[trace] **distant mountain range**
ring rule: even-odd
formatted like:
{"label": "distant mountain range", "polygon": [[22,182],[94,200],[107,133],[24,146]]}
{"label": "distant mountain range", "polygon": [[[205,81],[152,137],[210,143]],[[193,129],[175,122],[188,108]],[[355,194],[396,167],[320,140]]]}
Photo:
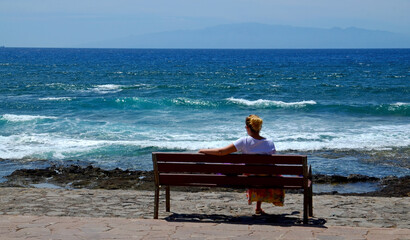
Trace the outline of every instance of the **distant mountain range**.
{"label": "distant mountain range", "polygon": [[124,38],[95,42],[82,45],[79,47],[114,48],[335,48],[410,48],[410,36],[385,31],[369,30],[351,27],[352,28],[333,28],[329,29],[260,24],[258,23],[242,23],[240,24],[228,24],[196,30],[184,30],[163,32],[141,35],[134,35]]}

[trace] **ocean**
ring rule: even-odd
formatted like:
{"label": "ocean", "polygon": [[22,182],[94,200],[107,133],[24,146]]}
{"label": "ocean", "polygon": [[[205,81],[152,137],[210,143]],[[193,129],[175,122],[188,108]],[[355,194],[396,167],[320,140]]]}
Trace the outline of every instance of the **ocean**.
{"label": "ocean", "polygon": [[377,177],[410,175],[410,49],[387,49],[255,50],[165,49],[67,49],[1,48],[0,56],[0,181],[5,181],[4,177],[19,168],[44,168],[54,164],[76,164],[82,166],[92,165],[106,169],[152,170],[151,151],[178,151],[195,152],[201,148],[222,147],[246,135],[244,120],[250,114],[258,114],[264,121],[261,135],[274,140],[278,152],[286,154],[306,154],[315,174],[341,175],[360,174]]}

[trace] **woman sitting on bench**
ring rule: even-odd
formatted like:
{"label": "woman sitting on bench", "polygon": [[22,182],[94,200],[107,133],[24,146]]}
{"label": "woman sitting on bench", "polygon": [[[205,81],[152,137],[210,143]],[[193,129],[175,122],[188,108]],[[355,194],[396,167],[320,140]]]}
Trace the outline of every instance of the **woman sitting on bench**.
{"label": "woman sitting on bench", "polygon": [[[255,115],[249,115],[246,119],[245,123],[247,123],[245,127],[249,136],[240,138],[231,144],[227,146],[222,148],[208,149],[200,149],[198,153],[202,153],[212,155],[218,155],[223,156],[238,151],[244,154],[266,154],[268,155],[276,153],[274,142],[259,135],[262,127],[263,120],[259,116]],[[253,202],[257,202],[255,212],[255,214],[265,214],[261,207],[261,202],[267,202],[272,203],[276,206],[283,206],[284,199],[285,193],[283,189],[247,189],[248,204],[251,204]]]}

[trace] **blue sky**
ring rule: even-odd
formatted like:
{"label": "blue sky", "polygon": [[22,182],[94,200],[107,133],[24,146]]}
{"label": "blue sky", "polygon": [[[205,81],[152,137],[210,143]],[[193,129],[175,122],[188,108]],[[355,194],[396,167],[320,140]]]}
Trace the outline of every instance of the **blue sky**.
{"label": "blue sky", "polygon": [[166,31],[198,29],[223,24],[250,22],[257,23],[326,28],[339,27],[343,28],[354,27],[376,30],[382,30],[410,35],[410,0],[279,0],[130,0],[72,0],[68,1],[48,0],[0,0],[0,45],[19,47],[70,47],[90,42],[113,39],[142,34]]}

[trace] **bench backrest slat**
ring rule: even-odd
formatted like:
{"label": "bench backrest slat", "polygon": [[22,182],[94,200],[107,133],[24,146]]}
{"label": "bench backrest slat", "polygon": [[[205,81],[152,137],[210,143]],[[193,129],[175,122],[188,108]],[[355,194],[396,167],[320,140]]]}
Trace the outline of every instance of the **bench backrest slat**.
{"label": "bench backrest slat", "polygon": [[249,165],[227,164],[214,164],[183,163],[164,163],[158,162],[158,168],[159,172],[168,173],[182,173],[186,172],[197,173],[210,173],[233,174],[269,174],[273,175],[277,174],[290,175],[303,175],[303,165],[297,166],[273,165],[275,164],[267,165]]}
{"label": "bench backrest slat", "polygon": [[260,164],[290,164],[288,165],[297,164],[306,164],[306,156],[298,155],[281,155],[277,154],[271,155],[263,155],[241,154],[232,154],[221,157],[219,156],[206,155],[202,154],[188,153],[172,153],[154,152],[153,155],[155,155],[157,162],[210,162],[220,163],[222,158],[225,163],[239,163]]}
{"label": "bench backrest slat", "polygon": [[[281,187],[279,188],[286,187],[284,188],[290,187],[299,188],[303,187],[303,177],[289,177],[267,176],[262,177],[257,176],[235,176],[217,175],[195,174],[160,174],[160,179],[159,184],[162,185],[189,186],[202,186],[213,185],[223,187],[251,187],[255,188],[259,187],[262,188]],[[261,177],[264,180],[262,182]]]}

